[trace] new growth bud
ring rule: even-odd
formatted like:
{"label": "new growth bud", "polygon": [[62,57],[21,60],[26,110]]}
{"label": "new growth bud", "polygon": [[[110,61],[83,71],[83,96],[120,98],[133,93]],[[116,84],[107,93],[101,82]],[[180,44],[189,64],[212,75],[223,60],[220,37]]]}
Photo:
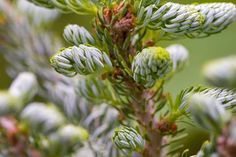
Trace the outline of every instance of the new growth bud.
{"label": "new growth bud", "polygon": [[44,133],[48,133],[55,130],[64,124],[65,120],[62,114],[52,105],[48,105],[41,103],[31,103],[22,111],[21,115],[21,119],[29,126],[31,130],[36,131],[40,130]]}
{"label": "new growth bud", "polygon": [[224,29],[231,23],[235,20],[236,14],[236,9],[235,4],[231,3],[211,3],[186,5],[175,3],[169,2],[159,7],[160,8],[151,5],[146,8],[145,13],[142,13],[142,15],[139,15],[139,20],[144,22],[150,28],[158,30],[158,29],[162,29],[163,31],[177,35],[185,35],[191,38],[198,37],[203,37],[220,32]]}
{"label": "new growth bud", "polygon": [[171,61],[169,53],[163,48],[159,47],[151,47],[143,49],[139,54],[138,53],[135,57],[132,64],[133,77],[136,82],[142,84],[146,87],[152,87],[155,83],[157,80],[162,79],[169,73],[171,72],[172,68],[172,61]]}
{"label": "new growth bud", "polygon": [[208,130],[209,131],[213,131],[216,133],[221,133],[223,127],[229,119],[230,115],[228,112],[226,112],[221,103],[218,101],[213,97],[207,96],[203,94],[195,94],[191,96],[189,101],[190,105],[190,112],[193,117],[194,120],[202,127]]}
{"label": "new growth bud", "polygon": [[87,131],[83,128],[78,126],[76,126],[69,124],[70,125],[66,125],[59,129],[54,133],[50,135],[49,139],[52,145],[61,146],[61,148],[65,147],[69,148],[72,147],[77,144],[81,143],[86,140],[88,139],[89,135]]}
{"label": "new growth bud", "polygon": [[64,34],[63,35],[67,42],[68,42],[75,45],[79,46],[81,44],[92,44],[94,43],[94,39],[90,33],[83,27],[81,27],[77,25],[67,25],[64,30]]}
{"label": "new growth bud", "polygon": [[33,98],[37,92],[37,88],[38,86],[36,78],[34,74],[26,72],[22,72],[24,73],[20,73],[11,85],[9,89],[9,94],[14,97],[23,101],[24,102],[26,102]]}
{"label": "new growth bud", "polygon": [[0,91],[0,116],[8,114],[9,112],[13,110],[14,111],[17,107],[15,103],[16,103],[16,101],[14,97],[11,97],[7,91]]}
{"label": "new growth bud", "polygon": [[172,45],[166,48],[166,49],[170,55],[170,57],[173,63],[173,70],[175,71],[179,71],[183,69],[187,63],[189,58],[189,54],[187,49],[184,46],[177,44],[173,45]]}
{"label": "new growth bud", "polygon": [[104,68],[105,66],[112,67],[112,64],[107,54],[94,47],[82,45],[82,44],[77,47],[77,46],[70,47],[68,48],[62,49],[56,54],[52,57],[50,61],[52,66],[54,67],[56,71],[66,76],[71,77],[76,75],[77,73],[82,75],[86,75],[98,72]]}
{"label": "new growth bud", "polygon": [[119,128],[115,130],[115,132],[113,136],[113,141],[117,147],[121,150],[130,152],[135,151],[140,151],[144,149],[144,141],[140,134],[134,129],[129,127],[122,127],[124,128]]}
{"label": "new growth bud", "polygon": [[25,103],[26,103],[32,99],[36,94],[38,85],[35,75],[31,73],[27,72],[23,72],[19,74],[13,82],[8,90],[9,91],[6,91],[0,92],[0,115],[11,114],[16,114],[24,107]]}
{"label": "new growth bud", "polygon": [[212,61],[207,64],[204,69],[204,74],[207,81],[211,84],[215,86],[221,87],[225,87],[232,88],[236,87],[236,56],[231,56],[229,57]]}

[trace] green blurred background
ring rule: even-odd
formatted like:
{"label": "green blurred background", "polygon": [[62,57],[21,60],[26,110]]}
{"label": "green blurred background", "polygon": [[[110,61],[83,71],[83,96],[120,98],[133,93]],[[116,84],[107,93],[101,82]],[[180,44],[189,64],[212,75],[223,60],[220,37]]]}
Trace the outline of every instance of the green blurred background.
{"label": "green blurred background", "polygon": [[[175,95],[182,89],[186,88],[190,86],[202,84],[206,84],[204,81],[202,74],[202,68],[207,61],[214,59],[231,55],[236,54],[236,23],[234,23],[221,33],[211,36],[207,38],[197,39],[184,39],[172,41],[165,41],[159,42],[160,46],[167,46],[171,44],[178,43],[185,45],[189,50],[190,54],[190,58],[189,65],[181,72],[176,75],[166,86],[166,90],[171,91]],[[63,15],[55,22],[48,28],[57,34],[58,36],[62,38],[62,32],[65,25],[75,23],[86,27],[91,29],[90,23],[91,17],[85,16],[79,16],[72,14]],[[6,62],[0,54],[0,64],[1,62],[0,71],[0,89],[6,89],[10,85],[11,79],[7,75],[5,70],[7,66]],[[200,144],[202,138],[203,139],[207,138],[202,132],[196,131],[196,128],[191,128],[190,126],[189,131],[190,135],[187,142],[193,142],[196,144],[197,140]],[[197,2],[193,0],[189,0],[179,1],[175,0],[174,2],[185,3],[191,3]],[[236,3],[236,0],[226,0],[224,1]],[[199,149],[193,145],[191,145],[193,150]],[[199,3],[207,1],[197,1]],[[220,2],[219,0],[214,1]]]}

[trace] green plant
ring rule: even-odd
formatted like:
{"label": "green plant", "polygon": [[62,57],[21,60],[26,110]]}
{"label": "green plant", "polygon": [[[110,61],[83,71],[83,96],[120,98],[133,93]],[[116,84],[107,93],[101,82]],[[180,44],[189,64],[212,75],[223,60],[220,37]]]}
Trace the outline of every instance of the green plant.
{"label": "green plant", "polygon": [[[50,105],[30,104],[24,108],[18,109],[23,124],[29,131],[29,135],[35,139],[32,145],[39,145],[39,149],[47,156],[64,156],[74,154],[76,145],[77,150],[87,146],[87,151],[92,150],[94,156],[141,156],[146,157],[189,156],[187,150],[183,150],[183,145],[173,146],[176,142],[180,142],[185,136],[182,122],[189,122],[197,124],[211,132],[211,138],[209,142],[204,144],[196,157],[215,156],[233,157],[235,145],[234,133],[235,123],[233,118],[236,102],[235,81],[235,69],[233,63],[228,66],[233,70],[233,75],[225,75],[218,77],[217,73],[209,73],[208,80],[219,87],[223,84],[223,88],[203,87],[191,87],[180,92],[174,100],[170,93],[164,90],[165,84],[179,71],[183,69],[188,60],[188,50],[181,45],[172,45],[166,48],[160,46],[159,41],[164,40],[172,40],[178,38],[202,38],[222,31],[236,19],[236,6],[231,3],[210,3],[185,5],[176,3],[154,0],[51,0],[28,0],[32,3],[49,8],[56,8],[65,13],[73,12],[79,14],[88,14],[93,16],[93,33],[78,25],[66,25],[63,36],[71,46],[61,49],[53,56],[50,50],[53,46],[44,42],[40,38],[54,41],[51,36],[45,37],[33,30],[26,30],[28,32],[33,31],[38,45],[48,45],[47,55],[41,53],[35,54],[43,60],[30,56],[30,62],[16,54],[19,49],[14,49],[14,44],[19,45],[16,41],[13,45],[14,57],[23,67],[25,62],[30,65],[21,68],[16,66],[12,69],[17,73],[28,70],[33,72],[39,80],[39,94],[45,99],[59,105],[56,109]],[[16,26],[15,19],[17,19],[11,10],[3,9],[10,22],[6,24]],[[20,22],[22,29],[25,25],[30,29],[28,18],[22,18]],[[52,71],[46,61],[51,54],[50,64],[59,74]],[[9,33],[17,36],[24,36],[13,29]],[[111,134],[115,127],[119,128],[114,130],[113,140],[115,147],[111,144]],[[60,143],[68,143],[68,148],[62,149]],[[42,114],[34,117],[40,109]],[[108,149],[101,151],[100,145]],[[34,27],[42,26],[39,21]],[[66,105],[72,101],[71,108]],[[101,106],[104,102],[110,106]],[[58,118],[52,117],[52,111]],[[79,99],[87,100],[85,104]],[[52,99],[47,95],[55,95]],[[221,75],[224,69],[219,69]],[[3,105],[8,106],[4,100]],[[29,102],[24,100],[24,105]],[[26,38],[26,42],[32,42]],[[4,55],[9,58],[9,54]],[[36,52],[40,52],[39,48]]]}

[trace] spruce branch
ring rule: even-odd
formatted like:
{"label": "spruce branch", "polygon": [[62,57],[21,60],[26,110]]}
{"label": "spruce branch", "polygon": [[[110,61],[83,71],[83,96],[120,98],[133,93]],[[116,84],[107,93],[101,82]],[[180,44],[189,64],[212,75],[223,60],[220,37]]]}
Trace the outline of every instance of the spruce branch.
{"label": "spruce branch", "polygon": [[[74,46],[67,48],[63,48],[51,58],[51,64],[56,71],[66,76],[72,77],[78,74],[85,76],[69,78],[58,75],[48,67],[46,60],[51,54],[52,45],[45,42],[53,40],[49,37],[45,38],[39,33],[30,33],[30,23],[27,19],[19,20],[19,28],[27,28],[21,32],[12,28],[11,36],[1,35],[5,39],[14,42],[9,46],[14,52],[11,56],[7,55],[9,60],[14,59],[14,72],[31,68],[37,75],[40,81],[40,90],[45,91],[44,98],[51,100],[50,95],[54,96],[52,100],[58,103],[63,102],[63,109],[59,111],[55,106],[51,107],[43,104],[34,106],[30,105],[26,107],[21,115],[22,120],[31,125],[33,132],[41,131],[40,137],[32,135],[34,140],[41,142],[50,156],[55,156],[56,152],[60,152],[57,156],[64,156],[62,142],[66,143],[66,154],[74,153],[76,142],[80,145],[80,139],[85,145],[87,150],[94,153],[93,156],[100,156],[119,157],[119,150],[126,150],[126,156],[161,157],[180,155],[183,144],[171,149],[171,144],[185,137],[182,129],[178,124],[182,115],[193,115],[198,123],[217,132],[214,136],[222,134],[226,123],[223,119],[227,116],[225,109],[235,109],[235,91],[225,89],[191,88],[180,93],[175,102],[170,94],[163,90],[166,81],[176,72],[186,65],[188,56],[187,50],[180,46],[172,46],[165,49],[160,47],[158,41],[168,35],[172,36],[185,35],[189,37],[202,37],[219,32],[228,26],[235,19],[235,5],[228,3],[214,3],[194,5],[185,5],[174,3],[162,3],[158,0],[117,1],[95,0],[54,0],[50,1],[44,0],[31,0],[31,2],[51,8],[57,8],[65,12],[73,11],[79,14],[91,14],[95,16],[93,26],[96,33],[93,37],[85,28],[75,25],[70,25],[66,27],[63,34],[66,40]],[[5,27],[10,26],[18,29],[18,23],[14,22],[17,18],[16,14],[11,10],[3,9],[10,18]],[[134,129],[127,127],[116,130],[113,139],[117,149],[111,145],[112,129],[120,124],[136,127],[140,134]],[[28,46],[22,47],[23,58],[18,52],[14,45],[21,46],[20,42],[13,40],[18,36],[25,40]],[[117,109],[116,112],[105,104],[94,107],[80,101],[82,97],[98,104],[105,102]],[[216,143],[214,143],[217,137],[213,137],[209,153],[204,148],[204,154],[215,153]],[[148,33],[158,34],[157,40],[146,40]],[[74,119],[59,112],[67,108],[67,115],[73,112]],[[31,41],[31,39],[39,36],[40,40]],[[38,52],[36,58],[31,52]],[[74,81],[78,81],[78,86],[74,85]],[[68,124],[69,119],[75,124]],[[78,96],[73,92],[76,88]],[[58,118],[51,117],[54,113]],[[204,123],[202,117],[208,121]],[[23,66],[25,62],[29,66]],[[86,130],[79,125],[82,124]],[[87,141],[89,131],[90,137]],[[42,135],[47,134],[49,138]],[[214,109],[214,113],[209,109]],[[52,153],[49,148],[53,148]]]}
{"label": "spruce branch", "polygon": [[88,100],[98,104],[104,103],[105,102],[111,105],[117,106],[117,107],[122,104],[121,103],[117,97],[117,96],[111,84],[106,80],[101,80],[100,78],[96,78],[93,76],[89,77],[79,78],[77,82],[77,86],[76,90],[78,94],[82,96]]}
{"label": "spruce branch", "polygon": [[[0,36],[2,40],[3,44],[1,44],[1,50],[4,50],[2,54],[7,58],[10,64],[8,71],[12,78],[22,71],[28,70],[34,73],[39,81],[39,89],[38,93],[44,99],[54,103],[59,108],[55,110],[64,111],[60,113],[68,119],[65,120],[77,125],[80,123],[84,124],[84,120],[88,118],[90,115],[94,115],[99,108],[103,108],[105,106],[97,106],[95,111],[89,103],[75,93],[74,90],[73,79],[71,79],[55,73],[48,63],[48,58],[55,50],[60,42],[49,32],[42,27],[40,23],[40,30],[38,24],[32,22],[31,17],[37,15],[33,19],[37,18],[38,14],[31,14],[23,10],[23,12],[19,11],[17,6],[9,1],[0,1],[0,9],[6,17],[4,22],[0,30],[2,32]],[[112,146],[111,140],[111,130],[118,125],[117,118],[117,113],[106,104],[106,110],[103,110],[102,114],[97,116],[87,127],[91,136],[96,137],[93,139],[89,139],[89,143],[90,143],[97,148],[93,149],[90,147],[85,148],[93,154],[99,154],[103,156],[111,157],[110,152],[115,153],[113,157],[118,157],[119,151]],[[59,149],[64,152],[61,154],[51,152],[51,156],[58,156],[63,157],[69,153],[64,151],[63,151],[64,145]],[[75,150],[70,149],[69,154],[74,153],[76,154],[78,147],[73,147]],[[38,141],[39,139],[33,136],[30,140]],[[43,156],[50,156],[46,153],[49,153],[48,150],[41,150],[48,155]],[[15,100],[11,97],[6,99],[12,101]],[[41,134],[38,129],[35,133]],[[29,7],[36,7],[33,5],[29,5]],[[22,38],[25,41],[22,43]],[[114,113],[111,116],[110,113]],[[109,124],[107,120],[107,119],[109,119]],[[98,135],[99,141],[97,138]],[[21,156],[25,157],[26,155]]]}
{"label": "spruce branch", "polygon": [[168,33],[178,35],[185,35],[191,38],[201,37],[205,37],[222,31],[231,23],[235,21],[236,13],[236,9],[235,4],[229,3],[213,3],[199,4],[185,5],[169,2],[161,6],[153,6],[153,4],[145,8],[145,11],[139,17],[141,27],[146,26],[151,29],[157,30],[160,29]]}

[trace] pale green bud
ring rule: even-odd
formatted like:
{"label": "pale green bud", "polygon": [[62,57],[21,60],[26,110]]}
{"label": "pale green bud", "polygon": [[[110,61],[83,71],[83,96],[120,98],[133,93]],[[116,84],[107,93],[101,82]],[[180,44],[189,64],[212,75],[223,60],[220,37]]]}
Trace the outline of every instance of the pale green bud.
{"label": "pale green bud", "polygon": [[21,102],[27,102],[33,98],[36,94],[37,92],[38,84],[35,75],[31,73],[27,72],[22,72],[24,73],[20,73],[15,80],[14,80],[9,89],[9,94],[13,97],[17,98],[18,99],[23,101]]}
{"label": "pale green bud", "polygon": [[140,151],[144,149],[144,141],[142,137],[135,129],[128,127],[122,127],[124,128],[119,128],[115,130],[113,137],[113,141],[116,146],[121,150],[126,151]]}
{"label": "pale green bud", "polygon": [[219,88],[209,88],[199,87],[193,88],[195,87],[191,87],[189,88],[184,90],[180,93],[181,103],[179,107],[179,109],[184,110],[182,109],[187,109],[189,105],[188,102],[189,98],[194,94],[198,93],[199,94],[204,95],[207,97],[212,97],[218,101],[225,109],[230,110],[232,109],[235,110],[236,102],[236,92],[235,90]]}
{"label": "pale green bud", "polygon": [[94,39],[90,33],[83,27],[81,27],[77,25],[67,25],[64,30],[64,31],[63,35],[67,42],[68,42],[75,45],[79,46],[81,44],[93,44],[95,42]]}
{"label": "pale green bud", "polygon": [[14,97],[10,96],[8,92],[6,91],[0,91],[0,116],[3,115],[8,114],[12,112],[15,112],[18,108],[18,106],[16,104],[17,100]]}
{"label": "pale green bud", "polygon": [[172,45],[166,48],[166,49],[170,55],[170,57],[173,63],[173,70],[175,71],[179,71],[183,69],[186,65],[188,61],[189,57],[189,55],[188,51],[184,46],[177,44],[173,45]]}
{"label": "pale green bud", "polygon": [[159,47],[150,47],[144,49],[138,54],[135,57],[132,64],[133,77],[136,82],[142,84],[146,87],[152,87],[155,83],[157,80],[162,79],[169,73],[172,71],[172,61],[171,61],[169,53],[163,48]]}
{"label": "pale green bud", "polygon": [[207,64],[204,69],[204,75],[207,81],[211,84],[215,86],[223,87],[234,88],[236,87],[236,56],[230,56],[228,57],[212,61]]}
{"label": "pale green bud", "polygon": [[79,126],[75,126],[70,124],[68,125],[66,125],[57,130],[57,131],[49,136],[49,140],[50,140],[52,144],[59,146],[60,145],[63,150],[63,147],[71,147],[79,143],[81,143],[87,140],[89,136],[89,133],[83,128]]}
{"label": "pale green bud", "polygon": [[77,73],[82,75],[86,75],[98,72],[104,68],[106,66],[111,68],[112,66],[110,59],[107,54],[94,47],[83,45],[82,44],[77,47],[77,46],[70,47],[68,48],[62,49],[50,59],[51,64],[55,69],[58,72],[66,76],[71,77],[76,75]]}
{"label": "pale green bud", "polygon": [[31,130],[36,131],[41,131],[44,133],[48,133],[55,130],[61,126],[65,123],[65,119],[63,115],[57,110],[54,105],[48,105],[41,103],[31,103],[22,111],[21,115],[21,119],[29,126]]}
{"label": "pale green bud", "polygon": [[191,96],[189,101],[190,105],[190,112],[193,117],[193,118],[199,125],[207,130],[216,132],[217,133],[221,133],[223,127],[229,119],[230,118],[230,114],[229,113],[225,111],[222,104],[213,97],[204,95],[205,94],[199,94],[199,93]]}

